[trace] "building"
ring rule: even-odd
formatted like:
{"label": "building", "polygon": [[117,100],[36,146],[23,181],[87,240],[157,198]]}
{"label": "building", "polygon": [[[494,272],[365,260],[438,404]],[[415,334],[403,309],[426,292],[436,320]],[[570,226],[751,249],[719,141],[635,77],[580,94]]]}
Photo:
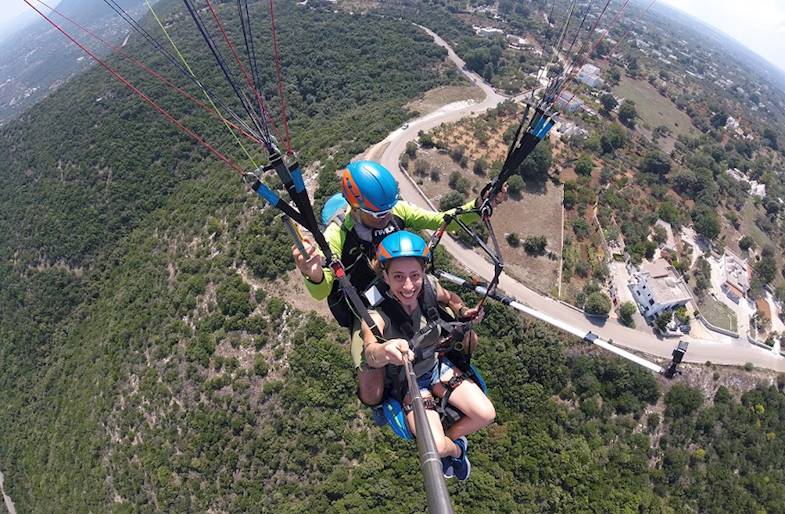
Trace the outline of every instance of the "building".
{"label": "building", "polygon": [[574,123],[567,121],[560,121],[556,128],[556,133],[562,137],[569,138],[575,138],[582,139],[588,136],[588,131]]}
{"label": "building", "polygon": [[726,171],[730,177],[739,182],[745,182],[750,186],[749,195],[756,196],[762,198],[766,196],[766,185],[750,179],[741,171],[735,168],[731,168]]}
{"label": "building", "polygon": [[659,259],[650,265],[633,274],[631,279],[630,288],[641,311],[647,319],[653,319],[663,311],[670,310],[687,304],[691,299],[690,295],[682,281],[671,272],[671,268],[666,261]]}
{"label": "building", "polygon": [[474,28],[477,35],[484,37],[491,38],[497,36],[503,36],[504,34],[503,30],[497,28],[489,27],[481,27],[475,26]]}
{"label": "building", "polygon": [[556,99],[555,104],[558,109],[564,112],[573,112],[579,109],[583,106],[583,102],[572,92],[567,90],[562,90]]}
{"label": "building", "polygon": [[516,49],[520,50],[525,48],[529,44],[525,38],[509,34],[505,37],[510,48]]}
{"label": "building", "polygon": [[581,68],[577,75],[577,79],[590,87],[595,88],[603,86],[603,81],[600,75],[600,71],[598,67],[588,63],[586,63]]}
{"label": "building", "polygon": [[724,293],[737,304],[747,293],[750,286],[750,269],[746,261],[742,259],[738,256],[726,250],[722,259],[723,282],[721,287]]}

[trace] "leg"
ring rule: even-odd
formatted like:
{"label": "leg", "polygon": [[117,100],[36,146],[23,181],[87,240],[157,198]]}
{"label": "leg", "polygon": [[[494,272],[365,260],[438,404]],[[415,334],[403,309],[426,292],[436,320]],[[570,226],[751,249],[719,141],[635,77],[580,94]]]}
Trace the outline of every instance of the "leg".
{"label": "leg", "polygon": [[[495,409],[489,399],[475,383],[467,379],[458,385],[449,398],[449,404],[455,406],[465,415],[448,429],[447,434],[452,440],[475,432],[490,424],[496,416]],[[441,376],[441,380],[446,382],[454,375],[458,376],[463,373],[457,368],[453,367]],[[441,397],[447,392],[444,386],[439,383],[434,385],[434,394]]]}
{"label": "leg", "polygon": [[[426,409],[426,414],[430,428],[436,444],[436,449],[440,457],[459,457],[461,454],[461,450],[449,437],[445,436],[438,413],[434,410]],[[414,416],[414,412],[411,411],[406,414],[407,423],[412,434],[416,436],[416,430]],[[420,393],[424,400],[431,397],[431,393],[426,390],[421,390]],[[409,405],[412,401],[408,394],[404,400],[404,405]]]}
{"label": "leg", "polygon": [[381,403],[384,391],[384,368],[370,368],[364,360],[363,343],[359,320],[355,320],[355,323],[350,333],[350,348],[355,368],[358,387],[358,397],[363,404],[373,407]]}

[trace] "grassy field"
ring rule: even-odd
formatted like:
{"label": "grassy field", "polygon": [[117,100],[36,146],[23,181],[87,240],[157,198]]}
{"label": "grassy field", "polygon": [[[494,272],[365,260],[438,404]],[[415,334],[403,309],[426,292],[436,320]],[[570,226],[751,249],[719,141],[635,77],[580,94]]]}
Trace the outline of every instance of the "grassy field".
{"label": "grassy field", "polygon": [[648,82],[624,77],[613,90],[613,94],[635,102],[638,114],[643,123],[649,125],[651,130],[660,125],[666,125],[674,135],[693,135],[697,132],[688,116],[677,109],[676,105],[667,98],[663,96],[652,86]]}
{"label": "grassy field", "polygon": [[736,314],[728,307],[722,303],[708,295],[699,301],[698,309],[707,322],[718,327],[738,333]]}

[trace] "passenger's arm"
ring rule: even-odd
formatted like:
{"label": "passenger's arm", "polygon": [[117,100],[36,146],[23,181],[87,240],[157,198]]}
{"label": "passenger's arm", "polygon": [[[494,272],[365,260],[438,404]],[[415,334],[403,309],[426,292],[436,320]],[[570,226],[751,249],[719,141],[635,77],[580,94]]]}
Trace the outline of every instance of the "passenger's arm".
{"label": "passenger's arm", "polygon": [[[368,327],[364,320],[362,323],[362,333],[364,345],[365,360],[371,368],[378,368],[383,367],[388,364],[398,365],[402,365],[405,360],[413,360],[413,354],[410,349],[407,341],[403,339],[392,339],[383,343],[379,342]],[[369,313],[379,329],[381,333],[384,329],[384,323],[380,316],[374,311],[369,311]]]}

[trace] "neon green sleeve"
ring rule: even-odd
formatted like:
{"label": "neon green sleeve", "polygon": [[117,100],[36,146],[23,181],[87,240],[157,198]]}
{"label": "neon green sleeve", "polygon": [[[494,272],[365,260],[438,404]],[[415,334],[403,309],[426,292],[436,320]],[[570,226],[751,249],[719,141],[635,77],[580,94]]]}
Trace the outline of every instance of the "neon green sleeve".
{"label": "neon green sleeve", "polygon": [[[454,214],[457,209],[453,209],[442,212],[436,212],[420,208],[403,201],[398,201],[393,209],[393,214],[399,217],[404,221],[406,228],[416,231],[425,229],[434,230],[438,229],[444,221],[445,214]],[[468,213],[460,216],[460,219],[465,223],[470,223],[479,219],[479,215],[475,213]],[[461,209],[467,210],[475,208],[475,200],[472,200],[461,206]],[[448,230],[454,230],[460,227],[454,222],[448,225]]]}
{"label": "neon green sleeve", "polygon": [[[307,277],[303,277],[306,288],[311,296],[317,300],[323,300],[327,298],[332,289],[335,278],[333,271],[328,267],[323,267],[323,278],[321,282],[317,283],[311,282]],[[342,229],[338,222],[333,222],[325,229],[324,236],[334,255],[340,256],[342,253],[347,231]],[[351,219],[347,216],[344,224]]]}

